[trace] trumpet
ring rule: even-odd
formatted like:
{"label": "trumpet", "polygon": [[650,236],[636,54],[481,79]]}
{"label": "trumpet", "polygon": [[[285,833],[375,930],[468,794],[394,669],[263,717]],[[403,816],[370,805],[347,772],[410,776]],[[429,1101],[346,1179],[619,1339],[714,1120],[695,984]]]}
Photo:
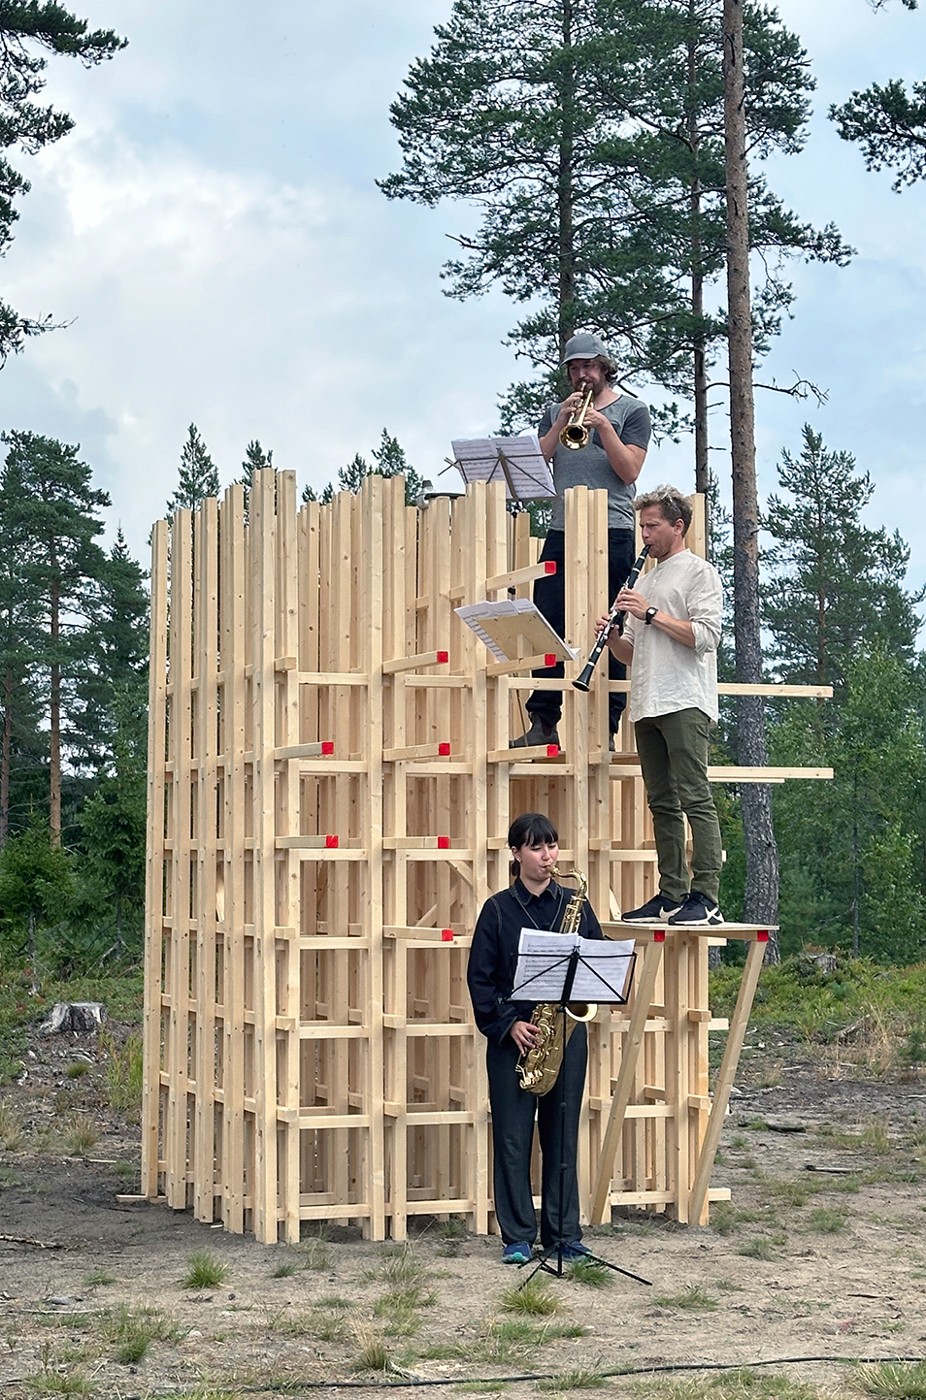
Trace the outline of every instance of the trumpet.
{"label": "trumpet", "polygon": [[589,430],[584,424],[584,419],[592,402],[594,395],[594,386],[586,381],[582,399],[578,406],[574,409],[566,425],[560,433],[559,441],[566,449],[577,450],[586,446],[589,438]]}

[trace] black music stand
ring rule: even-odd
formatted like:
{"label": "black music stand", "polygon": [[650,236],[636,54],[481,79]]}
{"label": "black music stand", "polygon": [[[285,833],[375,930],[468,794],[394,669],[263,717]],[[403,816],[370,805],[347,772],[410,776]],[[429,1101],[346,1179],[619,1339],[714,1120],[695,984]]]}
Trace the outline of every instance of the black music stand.
{"label": "black music stand", "polygon": [[[530,1000],[532,985],[542,975],[547,980],[554,971],[562,968],[562,983],[556,998],[545,996],[544,1001],[556,999],[560,1034],[562,1038],[561,1075],[564,1068],[567,1045],[566,1022],[566,1008],[573,996],[580,968],[589,974],[582,977],[581,995],[602,1003],[626,1005],[636,957],[635,951],[627,955],[629,962],[622,989],[613,986],[600,969],[594,966],[594,955],[587,949],[600,941],[583,939],[568,952],[556,957],[541,970],[524,976],[520,984],[513,988],[509,1000]],[[519,1265],[519,1270],[534,1264],[532,1271],[518,1286],[524,1288],[538,1272],[543,1271],[560,1278],[564,1277],[563,1250],[567,1242],[563,1240],[563,1210],[566,1170],[566,1095],[564,1087],[560,1097],[560,1148],[558,1202],[558,1242],[536,1258]],[[588,1250],[580,1259],[607,1268],[650,1287],[653,1282]],[[519,968],[523,960],[544,958],[542,952],[519,953]],[[555,1266],[551,1261],[555,1255]]]}

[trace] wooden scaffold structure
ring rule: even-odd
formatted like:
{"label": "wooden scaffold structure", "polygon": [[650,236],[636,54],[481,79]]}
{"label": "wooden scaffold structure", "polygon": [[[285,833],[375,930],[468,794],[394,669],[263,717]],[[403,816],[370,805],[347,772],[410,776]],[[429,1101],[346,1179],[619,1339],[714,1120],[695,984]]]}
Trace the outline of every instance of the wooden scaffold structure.
{"label": "wooden scaffold structure", "polygon": [[[492,1228],[491,1148],[482,1038],[473,1024],[464,975],[475,914],[488,893],[507,884],[506,829],[522,810],[548,811],[563,836],[562,863],[587,872],[589,897],[610,934],[637,938],[638,962],[629,1005],[603,1008],[590,1028],[590,1066],[581,1126],[579,1178],[587,1215],[600,1221],[625,1204],[705,1224],[711,1202],[730,1194],[710,1186],[711,1170],[767,937],[761,929],[726,924],[723,934],[749,943],[738,1005],[729,1026],[709,1011],[706,950],[719,939],[694,930],[620,927],[619,908],[640,904],[654,892],[655,855],[640,773],[628,730],[609,753],[605,677],[584,697],[566,684],[562,752],[550,756],[508,748],[538,655],[500,662],[453,611],[463,604],[528,592],[540,569],[526,514],[509,514],[501,484],[471,484],[462,497],[407,507],[402,479],[367,478],[360,493],[298,507],[293,474],[259,471],[247,498],[241,485],[155,526],[153,536],[142,1194],[264,1242],[296,1241],[306,1221],[354,1222],[373,1240],[406,1238],[410,1216],[459,1217],[476,1234]],[[606,495],[581,488],[567,493],[567,555],[586,563],[567,580],[568,635],[584,645],[607,593]],[[828,775],[825,770],[728,770],[713,775],[728,782]],[[708,1034],[726,1030],[726,1048],[712,1086],[708,1074]]]}

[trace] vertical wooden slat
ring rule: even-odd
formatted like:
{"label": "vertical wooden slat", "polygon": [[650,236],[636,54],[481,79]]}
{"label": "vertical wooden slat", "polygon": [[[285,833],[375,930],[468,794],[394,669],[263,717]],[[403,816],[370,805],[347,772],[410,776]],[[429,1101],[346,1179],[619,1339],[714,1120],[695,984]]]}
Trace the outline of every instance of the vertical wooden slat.
{"label": "vertical wooden slat", "polygon": [[245,1091],[244,1068],[245,1044],[245,898],[247,806],[250,792],[246,768],[247,639],[246,594],[247,563],[245,549],[244,504],[243,488],[239,484],[229,489],[220,511],[222,553],[221,644],[224,792],[221,919],[224,940],[222,1077],[223,1129],[219,1175],[222,1194],[222,1217],[227,1229],[239,1234],[245,1230]]}
{"label": "vertical wooden slat", "polygon": [[255,982],[254,1003],[256,1160],[253,1188],[255,1236],[263,1244],[277,1241],[278,1198],[276,1046],[275,877],[275,559],[276,530],[274,472],[256,472],[250,493],[252,688],[254,823],[254,954]]}
{"label": "vertical wooden slat", "polygon": [[153,1198],[159,1193],[159,1145],[163,1114],[161,1079],[161,1046],[164,1005],[163,969],[165,940],[169,939],[164,916],[166,741],[168,704],[167,683],[168,572],[168,529],[166,521],[159,521],[153,529],[152,542],[148,733],[146,887],[144,974],[146,987],[143,1039],[143,1071],[141,1188],[144,1195]]}

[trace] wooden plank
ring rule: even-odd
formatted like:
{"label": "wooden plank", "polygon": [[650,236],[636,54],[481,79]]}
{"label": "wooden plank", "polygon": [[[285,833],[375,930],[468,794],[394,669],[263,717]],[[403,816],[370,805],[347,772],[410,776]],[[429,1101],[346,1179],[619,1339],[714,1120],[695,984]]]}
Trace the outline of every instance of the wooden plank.
{"label": "wooden plank", "polygon": [[276,1029],[275,802],[275,646],[276,562],[275,474],[267,469],[254,473],[249,502],[251,580],[251,659],[253,666],[251,710],[253,741],[253,828],[254,832],[253,877],[255,1056],[255,1131],[254,1234],[260,1243],[276,1243],[278,1236],[277,1199],[278,1178]]}
{"label": "wooden plank", "polygon": [[623,1045],[619,1075],[612,1100],[592,1191],[589,1219],[595,1225],[603,1222],[610,1194],[610,1185],[624,1121],[630,1099],[642,1047],[648,1013],[664,951],[664,941],[653,940],[645,945],[633,995],[633,1003],[628,1030]]}
{"label": "wooden plank", "polygon": [[163,884],[165,860],[165,784],[167,701],[164,693],[167,673],[168,591],[168,522],[157,521],[152,533],[149,668],[146,878],[144,966],[145,998],[143,1037],[142,1133],[141,1152],[141,1191],[149,1199],[157,1199],[160,1190],[159,1145],[163,1097],[160,1089],[163,943],[165,938]]}
{"label": "wooden plank", "polygon": [[194,618],[193,655],[197,683],[194,740],[196,758],[195,823],[197,907],[194,911],[196,959],[194,988],[196,1033],[193,1060],[197,1088],[193,1097],[193,1205],[195,1218],[211,1224],[215,1217],[215,1114],[216,1022],[217,911],[216,849],[218,838],[216,800],[218,781],[218,690],[216,672],[218,645],[218,531],[217,500],[208,498],[193,519]]}
{"label": "wooden plank", "polygon": [[757,937],[749,948],[724,1053],[715,1084],[712,1106],[695,1174],[688,1206],[689,1218],[698,1223],[702,1221],[708,1190],[708,1185],[743,1044],[753,1001],[769,937],[766,932],[764,937]]}

